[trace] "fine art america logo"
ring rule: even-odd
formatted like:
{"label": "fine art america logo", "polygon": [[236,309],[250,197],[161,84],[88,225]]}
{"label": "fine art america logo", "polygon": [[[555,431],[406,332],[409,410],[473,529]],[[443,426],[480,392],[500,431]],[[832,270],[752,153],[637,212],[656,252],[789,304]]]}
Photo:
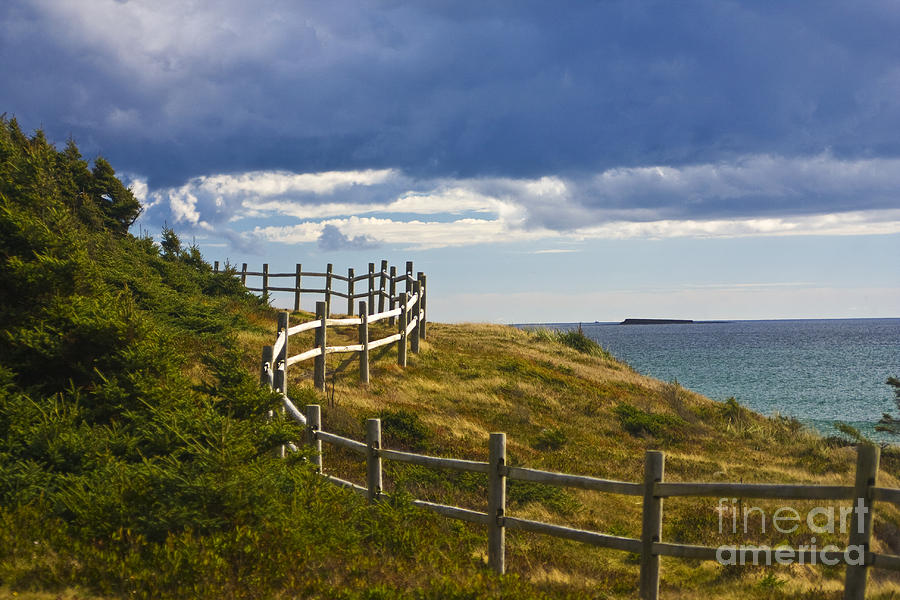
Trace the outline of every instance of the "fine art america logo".
{"label": "fine art america logo", "polygon": [[[737,534],[739,530],[739,515],[742,519],[741,525],[745,535],[749,533],[751,515],[757,515],[760,520],[760,533],[766,534],[767,522],[777,533],[788,534],[796,533],[804,522],[811,533],[821,535],[839,532],[845,534],[855,527],[858,533],[864,533],[866,526],[866,516],[869,511],[862,498],[857,499],[856,506],[818,506],[807,511],[805,517],[793,507],[781,506],[770,515],[760,507],[739,507],[737,498],[720,498],[717,508],[719,519],[719,533]],[[787,546],[747,545],[722,545],[717,548],[716,557],[719,563],[725,565],[755,565],[820,564],[832,566],[843,562],[848,565],[864,565],[865,549],[863,545],[848,545],[843,551],[831,543],[818,547],[816,537],[811,537],[808,545],[801,545],[796,548]]]}

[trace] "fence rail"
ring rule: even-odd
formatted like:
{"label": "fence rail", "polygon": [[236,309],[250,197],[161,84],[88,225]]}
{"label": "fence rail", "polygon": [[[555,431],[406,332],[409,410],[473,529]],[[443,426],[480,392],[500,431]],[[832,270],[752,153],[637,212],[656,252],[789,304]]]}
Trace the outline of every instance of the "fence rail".
{"label": "fence rail", "polygon": [[[332,314],[332,297],[337,296],[347,300],[347,314],[353,316],[355,309],[355,301],[359,299],[367,299],[367,309],[370,315],[384,312],[386,302],[392,310],[399,298],[397,287],[398,283],[404,282],[406,294],[412,295],[414,286],[417,281],[422,281],[424,286],[424,275],[420,272],[414,277],[413,272],[413,261],[406,261],[405,272],[398,275],[396,266],[389,266],[387,260],[382,260],[378,272],[375,263],[368,263],[368,272],[356,276],[354,268],[348,268],[346,276],[333,272],[333,264],[329,263],[325,272],[317,271],[302,271],[302,264],[295,264],[295,272],[269,272],[269,264],[262,264],[262,271],[249,271],[247,263],[243,263],[240,271],[234,271],[248,291],[259,292],[265,295],[271,292],[286,292],[294,294],[293,312],[300,311],[302,294],[310,294],[323,295],[326,306],[326,317]],[[303,287],[303,278],[324,278],[324,287]],[[292,287],[270,285],[272,279],[287,279],[294,279]],[[248,286],[247,278],[260,278],[260,286]],[[368,281],[367,288],[357,292],[355,284],[362,281]],[[344,282],[345,291],[335,289],[334,281]],[[214,271],[219,272],[219,261],[214,262]]]}
{"label": "fence rail", "polygon": [[[366,293],[354,294],[352,284],[357,279],[350,268],[347,278],[333,275],[330,263],[325,273],[313,272],[304,273],[298,263],[295,273],[268,273],[267,263],[261,273],[247,272],[245,263],[241,273],[242,282],[246,282],[246,276],[258,274],[264,277],[264,289],[271,290],[282,289],[268,287],[268,277],[296,277],[296,288],[284,288],[295,293],[295,310],[299,305],[300,293],[311,291],[300,288],[301,276],[327,276],[329,282],[324,290],[312,290],[326,294],[326,301],[316,302],[316,319],[293,325],[289,324],[290,316],[286,311],[279,313],[274,344],[263,347],[260,374],[262,383],[281,393],[285,402],[289,402],[287,392],[289,367],[314,358],[314,386],[321,391],[325,391],[326,375],[326,357],[332,354],[359,353],[359,378],[362,383],[369,383],[369,355],[372,350],[395,343],[398,348],[398,364],[404,368],[407,363],[407,344],[414,354],[419,352],[420,340],[427,336],[426,319],[427,278],[421,271],[412,279],[412,262],[406,262],[407,274],[396,276],[396,267],[387,268],[387,261],[382,261],[382,271],[377,276],[390,279],[390,292],[385,292],[383,283],[378,290],[374,285],[374,263],[369,263],[369,273],[363,277],[369,279],[369,289]],[[342,279],[348,282],[348,294],[350,298],[369,298],[358,303],[358,316],[353,316],[352,301],[348,305],[348,317],[331,317],[329,305],[331,293],[341,295],[330,287],[333,278]],[[357,344],[328,345],[327,328],[332,327],[348,327],[357,326]],[[314,347],[290,355],[290,337],[307,331],[313,331],[315,335]],[[397,325],[397,333],[377,339],[370,339],[370,325],[387,319],[390,326]],[[407,281],[407,290],[394,295],[396,281]],[[374,311],[373,293],[379,293],[378,313]],[[385,310],[384,299],[389,301],[389,308]]]}
{"label": "fence rail", "polygon": [[[365,495],[374,502],[386,496],[382,488],[382,460],[391,460],[435,468],[488,474],[487,512],[414,499],[413,504],[442,516],[486,526],[488,530],[488,554],[490,566],[499,573],[505,572],[505,533],[506,529],[530,532],[641,555],[640,598],[653,600],[659,597],[660,556],[711,561],[719,560],[721,548],[662,542],[662,499],[669,497],[725,497],[821,500],[856,500],[851,513],[864,526],[851,532],[847,546],[859,545],[862,562],[848,561],[846,550],[802,546],[789,549],[779,548],[778,552],[788,552],[794,559],[806,564],[825,561],[829,564],[847,564],[844,598],[848,600],[864,600],[869,568],[900,571],[900,556],[871,552],[872,512],[875,500],[900,504],[900,489],[876,487],[880,449],[872,446],[859,445],[856,469],[857,486],[676,482],[663,482],[664,453],[655,451],[646,451],[644,479],[641,483],[611,480],[506,465],[506,437],[504,433],[491,433],[489,440],[489,462],[440,457],[382,448],[380,419],[367,419],[365,443],[322,430],[319,405],[307,405],[305,418],[307,443],[314,447],[317,470],[330,481]],[[641,538],[624,537],[510,516],[506,512],[506,480],[528,481],[633,496],[644,496]],[[362,486],[324,473],[321,452],[322,442],[351,450],[365,458],[367,486]]]}

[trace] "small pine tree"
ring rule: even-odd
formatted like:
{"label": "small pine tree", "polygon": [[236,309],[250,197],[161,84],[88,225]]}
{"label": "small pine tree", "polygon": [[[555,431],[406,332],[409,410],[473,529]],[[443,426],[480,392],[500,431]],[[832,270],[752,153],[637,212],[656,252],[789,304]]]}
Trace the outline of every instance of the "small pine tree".
{"label": "small pine tree", "polygon": [[164,226],[162,230],[162,239],[160,244],[163,257],[172,260],[176,260],[181,258],[183,250],[182,249],[181,242],[175,231],[167,226]]}

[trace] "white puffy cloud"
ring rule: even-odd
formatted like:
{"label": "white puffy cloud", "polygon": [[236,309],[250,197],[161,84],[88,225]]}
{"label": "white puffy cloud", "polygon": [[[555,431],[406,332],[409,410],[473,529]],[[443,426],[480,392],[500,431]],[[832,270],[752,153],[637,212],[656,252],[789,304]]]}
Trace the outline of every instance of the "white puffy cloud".
{"label": "white puffy cloud", "polygon": [[293,173],[281,171],[257,171],[233,175],[217,175],[206,177],[199,177],[189,182],[189,186],[198,187],[220,196],[280,197],[301,194],[328,195],[353,186],[373,186],[397,177],[397,173],[390,169],[375,170],[311,173]]}
{"label": "white puffy cloud", "polygon": [[540,239],[547,236],[556,237],[559,233],[511,228],[500,219],[485,219],[463,218],[447,222],[414,220],[402,221],[383,218],[353,216],[345,219],[331,219],[316,223],[306,222],[295,225],[258,227],[251,232],[251,237],[267,241],[291,244],[318,241],[327,227],[335,227],[346,236],[357,238],[361,236],[374,235],[384,243],[419,249]]}
{"label": "white puffy cloud", "polygon": [[690,237],[699,238],[800,235],[871,235],[900,233],[900,209],[880,211],[860,211],[808,216],[804,215],[791,217],[700,220],[664,220],[633,222],[620,221],[607,223],[603,225],[573,230],[573,235],[589,238],[600,238],[609,239]]}
{"label": "white puffy cloud", "polygon": [[328,226],[349,239],[372,240],[409,247],[426,248],[543,239],[722,237],[787,235],[859,235],[900,233],[900,160],[880,159],[845,161],[826,154],[793,160],[765,155],[743,157],[730,163],[693,165],[685,167],[655,166],[611,169],[588,177],[545,176],[538,178],[416,178],[392,169],[312,173],[254,171],[192,178],[184,185],[147,193],[140,179],[132,185],[149,200],[148,210],[156,220],[207,231],[229,227],[233,239],[309,244],[320,240]]}

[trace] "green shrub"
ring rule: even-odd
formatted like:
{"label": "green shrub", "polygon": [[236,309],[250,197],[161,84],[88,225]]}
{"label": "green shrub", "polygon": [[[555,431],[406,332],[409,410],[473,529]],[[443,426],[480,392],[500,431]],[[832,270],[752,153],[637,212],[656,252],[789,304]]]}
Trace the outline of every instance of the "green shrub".
{"label": "green shrub", "polygon": [[633,435],[649,434],[655,437],[673,440],[680,438],[684,427],[688,424],[682,419],[675,416],[649,413],[627,403],[621,403],[614,408],[614,413],[618,418],[623,428]]}
{"label": "green shrub", "polygon": [[552,428],[550,429],[543,429],[538,435],[533,445],[534,448],[540,450],[556,450],[562,447],[568,440],[566,433],[560,428]]}
{"label": "green shrub", "polygon": [[424,449],[431,437],[431,432],[420,419],[418,415],[401,409],[396,411],[390,410],[381,410],[378,415],[381,420],[383,446],[388,447],[397,446],[410,449]]}

